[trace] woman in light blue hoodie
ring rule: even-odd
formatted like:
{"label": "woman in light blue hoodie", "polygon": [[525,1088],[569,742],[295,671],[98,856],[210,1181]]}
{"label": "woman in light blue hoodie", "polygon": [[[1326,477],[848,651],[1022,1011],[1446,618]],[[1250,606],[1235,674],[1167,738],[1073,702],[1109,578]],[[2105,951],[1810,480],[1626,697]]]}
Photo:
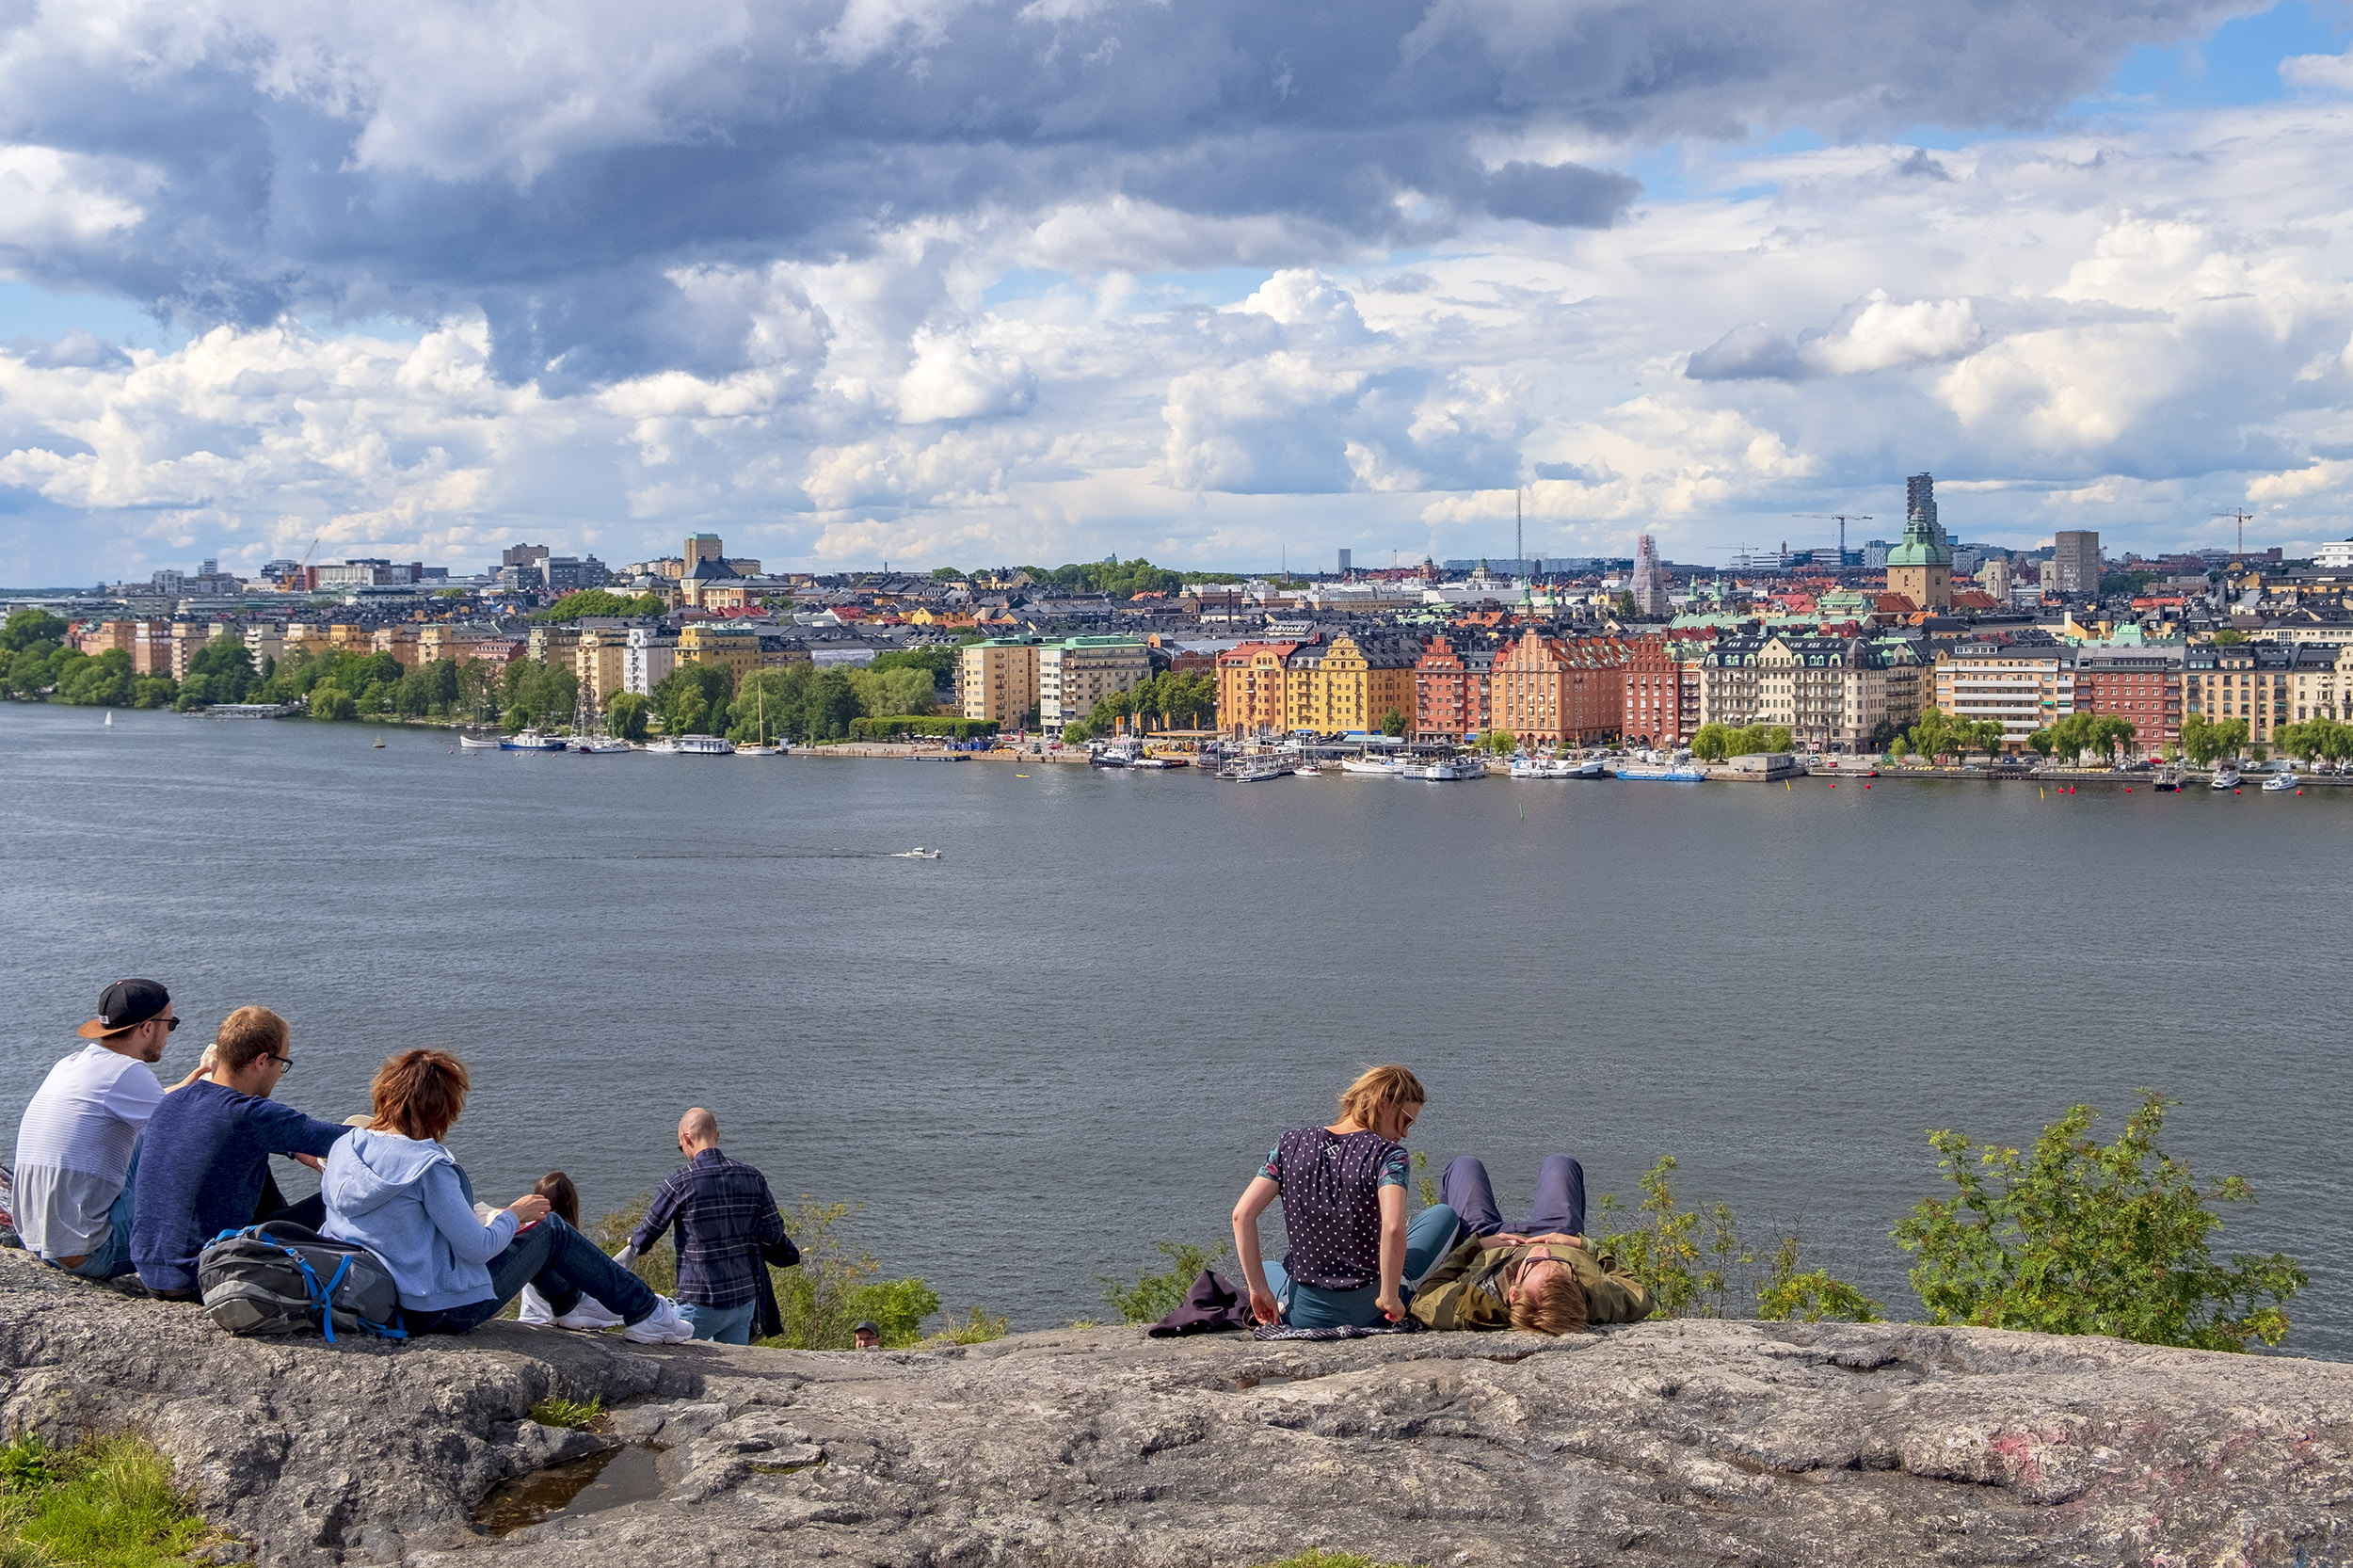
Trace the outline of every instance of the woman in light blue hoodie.
{"label": "woman in light blue hoodie", "polygon": [[534,1285],[562,1319],[585,1295],[621,1314],[625,1337],[639,1343],[681,1343],[694,1332],[671,1301],[657,1295],[560,1218],[543,1196],[528,1195],[484,1220],[476,1214],[471,1181],[440,1141],[461,1112],[471,1080],[461,1063],[445,1052],[414,1048],[388,1059],[371,1084],[373,1120],[336,1144],[324,1167],[325,1235],[363,1245],[385,1263],[398,1286],[404,1326],[412,1334],[462,1334],[495,1316],[528,1285]]}

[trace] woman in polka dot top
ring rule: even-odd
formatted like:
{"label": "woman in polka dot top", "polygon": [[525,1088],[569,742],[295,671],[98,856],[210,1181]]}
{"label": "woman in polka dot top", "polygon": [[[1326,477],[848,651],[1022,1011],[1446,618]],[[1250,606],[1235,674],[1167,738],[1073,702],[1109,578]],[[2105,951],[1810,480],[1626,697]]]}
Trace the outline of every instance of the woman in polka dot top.
{"label": "woman in polka dot top", "polygon": [[[1286,1131],[1239,1201],[1232,1216],[1235,1240],[1257,1321],[1305,1327],[1369,1326],[1404,1320],[1405,1285],[1418,1279],[1447,1254],[1459,1225],[1451,1208],[1434,1205],[1406,1224],[1407,1155],[1401,1144],[1427,1098],[1413,1072],[1393,1064],[1367,1070],[1340,1095],[1337,1123]],[[1257,1218],[1279,1195],[1289,1246],[1280,1265],[1260,1257]]]}

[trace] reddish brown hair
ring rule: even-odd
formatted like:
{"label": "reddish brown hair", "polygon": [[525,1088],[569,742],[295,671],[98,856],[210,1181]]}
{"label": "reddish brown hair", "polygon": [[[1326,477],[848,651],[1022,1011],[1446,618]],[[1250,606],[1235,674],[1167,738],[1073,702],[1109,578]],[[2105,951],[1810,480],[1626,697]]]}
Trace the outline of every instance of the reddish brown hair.
{"label": "reddish brown hair", "polygon": [[417,1048],[388,1058],[372,1081],[370,1089],[374,1119],[371,1127],[420,1140],[438,1141],[460,1116],[471,1079],[463,1064],[448,1052]]}

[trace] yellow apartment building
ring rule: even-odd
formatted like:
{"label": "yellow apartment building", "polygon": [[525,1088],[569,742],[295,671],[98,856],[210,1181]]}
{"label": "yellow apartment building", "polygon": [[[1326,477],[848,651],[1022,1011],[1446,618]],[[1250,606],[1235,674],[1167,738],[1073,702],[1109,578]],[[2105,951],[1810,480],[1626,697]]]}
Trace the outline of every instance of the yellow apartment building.
{"label": "yellow apartment building", "polygon": [[1018,727],[1026,715],[1039,707],[1039,667],[1042,638],[1003,638],[968,645],[961,651],[961,685],[964,718],[996,722],[1008,729]]}

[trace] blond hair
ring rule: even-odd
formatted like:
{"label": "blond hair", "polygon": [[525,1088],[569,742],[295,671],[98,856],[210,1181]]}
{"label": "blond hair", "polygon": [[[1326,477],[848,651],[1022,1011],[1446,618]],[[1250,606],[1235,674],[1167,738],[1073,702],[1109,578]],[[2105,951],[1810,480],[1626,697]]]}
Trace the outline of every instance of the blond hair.
{"label": "blond hair", "polygon": [[222,1021],[215,1040],[215,1061],[232,1073],[240,1072],[264,1056],[283,1056],[290,1031],[284,1019],[267,1008],[248,1004],[235,1010]]}
{"label": "blond hair", "polygon": [[1408,1068],[1395,1064],[1370,1067],[1358,1076],[1338,1096],[1338,1108],[1343,1120],[1352,1120],[1368,1128],[1374,1127],[1384,1112],[1402,1106],[1426,1104],[1427,1096],[1419,1080]]}
{"label": "blond hair", "polygon": [[1589,1322],[1588,1300],[1582,1282],[1566,1266],[1548,1272],[1540,1285],[1521,1292],[1510,1304],[1510,1318],[1513,1328],[1558,1336],[1585,1330]]}

